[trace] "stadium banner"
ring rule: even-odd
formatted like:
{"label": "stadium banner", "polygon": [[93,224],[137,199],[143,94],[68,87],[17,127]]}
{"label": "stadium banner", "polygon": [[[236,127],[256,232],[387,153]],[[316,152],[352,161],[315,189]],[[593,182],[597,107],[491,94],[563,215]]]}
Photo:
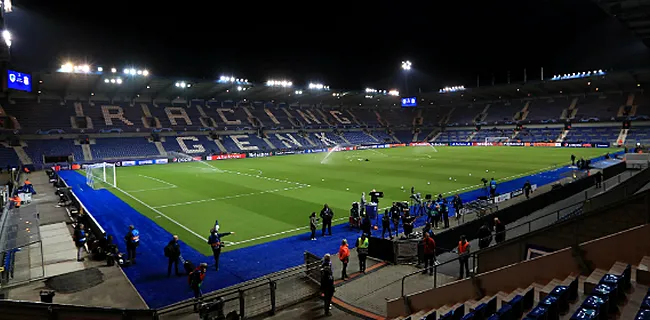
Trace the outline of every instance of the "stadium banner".
{"label": "stadium banner", "polygon": [[448,144],[446,143],[445,143],[432,142],[428,144],[431,146],[448,146]]}
{"label": "stadium banner", "polygon": [[273,156],[273,153],[269,152],[249,152],[247,155],[247,157],[252,158],[259,158]]}
{"label": "stadium banner", "polygon": [[308,149],[303,152],[305,153],[313,153],[328,152],[328,149],[327,149],[321,148],[323,149]]}
{"label": "stadium banner", "polygon": [[532,143],[532,146],[537,147],[561,147],[562,145],[562,143],[547,143],[541,142],[543,143]]}
{"label": "stadium banner", "polygon": [[511,197],[511,193],[504,193],[506,194],[501,194],[495,198],[494,199],[494,203],[499,203],[510,199]]}
{"label": "stadium banner", "polygon": [[452,142],[448,145],[453,146],[472,146],[472,143],[470,142]]}
{"label": "stadium banner", "polygon": [[168,159],[164,158],[165,159],[156,159],[154,160],[154,164],[167,164],[169,163]]}
{"label": "stadium banner", "polygon": [[122,161],[121,164],[121,166],[125,167],[130,166],[136,166],[137,164],[137,162],[135,161]]}
{"label": "stadium banner", "polygon": [[590,143],[562,143],[563,148],[564,147],[575,148],[590,148],[594,146]]}
{"label": "stadium banner", "polygon": [[389,148],[400,147],[404,147],[407,145],[403,143],[401,144],[392,144],[388,145],[391,147]]}
{"label": "stadium banner", "polygon": [[525,143],[519,142],[507,142],[503,144],[506,146],[530,146],[530,145]]}
{"label": "stadium banner", "polygon": [[375,149],[378,148],[377,145],[359,145],[361,146],[357,146],[357,150]]}
{"label": "stadium banner", "polygon": [[[206,160],[210,161],[217,160],[237,159],[241,159],[246,158],[246,154],[242,153],[235,153],[231,154],[224,154],[216,155],[206,156]],[[199,161],[201,160],[203,159],[199,159]]]}
{"label": "stadium banner", "polygon": [[598,148],[608,148],[610,147],[610,143],[595,143],[595,147]]}
{"label": "stadium banner", "polygon": [[425,142],[417,142],[413,143],[409,143],[409,146],[429,146],[432,144]]}
{"label": "stadium banner", "polygon": [[499,145],[497,143],[487,142],[474,142],[470,145],[477,146],[495,146]]}

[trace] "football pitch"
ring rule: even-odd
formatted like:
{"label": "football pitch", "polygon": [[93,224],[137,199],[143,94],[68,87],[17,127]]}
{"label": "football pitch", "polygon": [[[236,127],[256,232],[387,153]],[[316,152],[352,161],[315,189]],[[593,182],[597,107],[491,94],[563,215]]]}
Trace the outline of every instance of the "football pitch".
{"label": "football pitch", "polygon": [[114,194],[170,232],[177,235],[186,243],[204,254],[210,254],[210,248],[205,244],[210,229],[218,218],[222,232],[235,231],[234,235],[224,238],[230,243],[224,250],[232,250],[302,233],[308,232],[308,215],[315,210],[318,214],[325,202],[335,211],[335,223],[346,223],[352,201],[359,201],[362,193],[374,189],[385,192],[385,198],[381,200],[380,207],[385,207],[394,201],[408,200],[411,186],[421,194],[451,194],[464,192],[480,187],[482,178],[504,181],[569,164],[571,154],[587,159],[603,155],[610,149],[581,148],[577,149],[555,148],[485,147],[407,147],[399,148],[296,155],[221,161],[174,163],[173,164],[117,168],[117,188],[110,189]]}

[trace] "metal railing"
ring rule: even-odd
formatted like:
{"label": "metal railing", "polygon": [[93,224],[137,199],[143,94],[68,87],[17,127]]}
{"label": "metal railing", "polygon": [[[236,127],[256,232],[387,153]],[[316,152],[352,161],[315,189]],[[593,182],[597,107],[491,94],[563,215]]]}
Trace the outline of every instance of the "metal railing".
{"label": "metal railing", "polygon": [[[303,265],[282,271],[231,287],[209,293],[203,296],[200,303],[213,303],[220,299],[223,303],[225,313],[237,311],[242,318],[248,318],[263,315],[274,315],[277,308],[284,307],[309,299],[319,293],[319,286],[309,277],[309,273],[320,268],[321,261]],[[189,312],[197,302],[195,299],[188,299],[157,310],[162,320],[167,316],[172,317]]]}
{"label": "metal railing", "polygon": [[[586,190],[581,193],[575,194],[584,196],[580,200],[562,208],[553,211],[547,214],[540,216],[506,229],[504,232],[509,238],[517,237],[533,231],[541,229],[568,218],[581,214],[587,200],[596,199],[608,199],[607,203],[599,202],[599,205],[604,206],[621,200],[620,195],[614,198],[608,197],[606,191],[635,176],[636,172],[623,172],[623,173],[602,183],[602,187],[590,190]],[[437,288],[440,285],[450,282],[439,279],[443,275],[449,278],[449,275],[438,271],[441,269],[448,268],[451,263],[459,263],[460,256],[433,266],[433,288]],[[401,296],[405,297],[405,283],[408,278],[414,277],[428,270],[423,268],[405,275],[401,278],[402,284]],[[467,259],[471,270],[476,270],[478,263],[477,252],[475,251],[468,254]],[[423,288],[421,282],[416,287],[423,290],[432,288],[430,286]],[[625,192],[624,197],[630,196],[635,192]],[[481,241],[479,238],[468,239],[468,241],[475,240]],[[650,173],[650,169],[645,169],[649,171],[644,172],[644,174]],[[522,217],[521,219],[529,219],[529,217]],[[479,217],[475,217],[471,220],[479,219]],[[490,240],[494,236],[490,235]],[[446,253],[451,251],[444,250]],[[492,246],[499,244],[493,244]]]}
{"label": "metal railing", "polygon": [[[562,220],[570,216],[573,216],[582,211],[583,199],[581,201],[562,208],[542,216],[538,217],[505,230],[505,234],[512,238],[546,227],[554,223]],[[449,266],[452,263],[459,263],[461,256],[458,256],[447,261],[434,265],[433,270],[433,289],[445,283],[439,283],[439,274],[444,275],[438,270]],[[403,276],[401,280],[401,296],[405,297],[405,283],[407,279],[418,275],[429,270],[423,268]],[[478,264],[477,252],[475,251],[462,257],[469,260],[470,271],[475,270]],[[479,238],[474,238],[467,241],[476,240],[483,240]],[[485,239],[492,239],[492,234],[490,237]]]}

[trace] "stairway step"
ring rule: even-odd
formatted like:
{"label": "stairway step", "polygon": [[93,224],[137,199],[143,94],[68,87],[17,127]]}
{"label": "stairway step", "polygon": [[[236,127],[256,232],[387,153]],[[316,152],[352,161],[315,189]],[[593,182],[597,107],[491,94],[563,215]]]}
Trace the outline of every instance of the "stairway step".
{"label": "stairway step", "polygon": [[540,301],[546,298],[555,287],[562,285],[562,281],[558,279],[553,279],[545,286],[539,291],[539,299]]}
{"label": "stairway step", "polygon": [[645,285],[650,286],[650,256],[644,256],[638,266],[636,272],[633,272],[633,275],[635,275],[634,280],[638,283]]}
{"label": "stairway step", "polygon": [[637,269],[643,271],[650,271],[650,256],[644,256],[641,261],[640,261],[638,266]]}
{"label": "stairway step", "polygon": [[610,274],[619,275],[623,274],[624,270],[626,269],[629,264],[617,261],[609,270],[608,273]]}
{"label": "stairway step", "polygon": [[603,269],[596,269],[585,279],[583,289],[583,293],[587,294],[591,292],[600,281],[605,274],[607,274],[607,271]]}

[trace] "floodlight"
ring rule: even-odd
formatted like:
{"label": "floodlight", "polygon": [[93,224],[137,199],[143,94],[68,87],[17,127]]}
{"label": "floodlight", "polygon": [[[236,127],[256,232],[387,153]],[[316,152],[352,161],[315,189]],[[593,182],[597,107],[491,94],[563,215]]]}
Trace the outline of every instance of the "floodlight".
{"label": "floodlight", "polygon": [[118,72],[117,71],[117,69],[115,68],[111,68],[111,72],[114,73]]}
{"label": "floodlight", "polygon": [[400,95],[398,90],[393,89],[393,90],[388,91],[388,95],[393,96],[398,96]]}
{"label": "floodlight", "polygon": [[117,84],[122,84],[122,79],[121,78],[117,78],[116,81]]}
{"label": "floodlight", "polygon": [[88,65],[83,65],[78,68],[83,72],[86,73],[90,72],[90,66]]}
{"label": "floodlight", "polygon": [[7,47],[11,47],[12,43],[12,34],[7,30],[3,30],[2,32],[2,36],[4,40]]}
{"label": "floodlight", "polygon": [[117,81],[114,79],[110,79],[110,80],[111,83],[115,83]]}
{"label": "floodlight", "polygon": [[142,75],[142,70],[137,70],[137,74],[140,75]]}
{"label": "floodlight", "polygon": [[72,72],[74,68],[74,66],[70,63],[69,62],[62,65],[61,64],[60,72]]}
{"label": "floodlight", "polygon": [[136,69],[133,69],[133,68],[129,70],[129,72],[131,75],[135,75],[136,73]]}
{"label": "floodlight", "polygon": [[130,70],[126,68],[123,70],[123,73],[128,75],[130,72]]}
{"label": "floodlight", "polygon": [[242,91],[243,88],[240,86],[238,86],[237,89],[238,91]]}
{"label": "floodlight", "polygon": [[104,80],[105,83],[109,83],[111,81],[108,79],[104,79]]}
{"label": "floodlight", "polygon": [[149,75],[149,71],[145,69],[145,70],[142,71],[142,75],[146,77],[147,76]]}
{"label": "floodlight", "polygon": [[304,92],[301,90],[296,90],[295,93],[296,95],[300,95]]}
{"label": "floodlight", "polygon": [[12,12],[12,1],[10,0],[4,0],[3,2],[2,0],[3,8],[5,13],[9,13]]}
{"label": "floodlight", "polygon": [[103,72],[103,67],[97,67],[97,71],[99,72]]}
{"label": "floodlight", "polygon": [[412,66],[412,64],[411,62],[407,60],[408,61],[402,61],[401,66],[402,69],[406,71],[411,70]]}

